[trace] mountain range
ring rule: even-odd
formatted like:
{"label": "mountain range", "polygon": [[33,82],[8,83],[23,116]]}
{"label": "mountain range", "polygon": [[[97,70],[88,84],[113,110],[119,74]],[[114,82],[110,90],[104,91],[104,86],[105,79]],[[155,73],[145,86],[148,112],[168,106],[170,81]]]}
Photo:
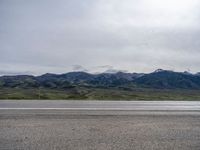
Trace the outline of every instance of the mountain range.
{"label": "mountain range", "polygon": [[91,74],[86,72],[71,72],[63,74],[55,74],[47,73],[43,75],[39,76],[24,75],[8,76],[0,76],[0,88],[37,88],[42,87],[40,88],[61,89],[67,89],[75,87],[84,87],[107,88],[143,88],[166,89],[200,89],[200,73],[192,74],[188,72],[175,72],[173,71],[159,69],[151,73],[127,73],[123,72],[109,73]]}

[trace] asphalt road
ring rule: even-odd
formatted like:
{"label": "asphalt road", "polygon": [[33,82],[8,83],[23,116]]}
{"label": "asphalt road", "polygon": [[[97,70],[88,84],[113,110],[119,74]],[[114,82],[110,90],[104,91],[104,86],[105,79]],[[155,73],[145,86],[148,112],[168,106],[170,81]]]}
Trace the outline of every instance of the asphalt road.
{"label": "asphalt road", "polygon": [[21,101],[15,100],[17,101],[9,100],[2,100],[4,101],[0,101],[0,109],[55,109],[76,110],[146,110],[196,110],[200,110],[200,102],[198,101],[82,101],[78,100],[74,101],[59,100],[55,101],[49,100],[19,100]]}
{"label": "asphalt road", "polygon": [[200,150],[200,102],[121,102],[109,101],[105,102],[89,101],[83,102],[85,101],[0,101],[0,150],[38,150],[94,150]]}

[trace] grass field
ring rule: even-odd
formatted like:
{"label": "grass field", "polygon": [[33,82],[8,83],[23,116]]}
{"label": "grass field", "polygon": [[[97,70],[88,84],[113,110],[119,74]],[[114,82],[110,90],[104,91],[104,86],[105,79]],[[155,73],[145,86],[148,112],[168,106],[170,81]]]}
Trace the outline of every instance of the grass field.
{"label": "grass field", "polygon": [[173,90],[175,89],[171,90],[145,89],[133,89],[129,90],[108,88],[107,89],[99,88],[93,88],[77,87],[79,88],[65,89],[67,90],[53,89],[30,89],[8,88],[0,89],[0,100],[7,99],[52,99],[81,100],[200,100],[200,90],[177,90],[179,89]]}

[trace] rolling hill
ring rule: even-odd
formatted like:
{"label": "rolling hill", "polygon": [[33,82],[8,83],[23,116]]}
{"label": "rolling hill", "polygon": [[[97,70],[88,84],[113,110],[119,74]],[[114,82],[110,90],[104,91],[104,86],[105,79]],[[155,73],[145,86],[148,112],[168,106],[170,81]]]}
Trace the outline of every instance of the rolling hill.
{"label": "rolling hill", "polygon": [[186,72],[176,72],[165,70],[160,69],[148,74],[140,73],[126,73],[122,72],[110,73],[92,74],[84,72],[71,72],[63,74],[52,74],[48,73],[40,76],[23,75],[9,76],[0,76],[0,99],[88,99],[92,100],[97,99],[102,100],[135,100],[133,99],[142,100],[200,100],[200,77],[199,73],[193,74]]}
{"label": "rolling hill", "polygon": [[8,88],[35,88],[42,87],[56,89],[62,89],[71,88],[76,86],[99,87],[115,87],[113,88],[122,87],[139,87],[144,88],[167,89],[200,89],[200,78],[199,74],[192,74],[184,72],[176,72],[165,70],[156,70],[156,71],[148,74],[130,73],[119,72],[115,73],[111,73],[91,74],[84,72],[71,72],[64,74],[52,74],[48,73],[40,76],[20,75],[14,76],[4,76],[0,77],[0,87]]}

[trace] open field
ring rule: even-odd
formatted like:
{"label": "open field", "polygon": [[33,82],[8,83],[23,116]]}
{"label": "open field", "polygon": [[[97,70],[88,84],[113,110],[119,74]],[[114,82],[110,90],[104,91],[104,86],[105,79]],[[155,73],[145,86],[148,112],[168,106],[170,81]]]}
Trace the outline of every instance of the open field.
{"label": "open field", "polygon": [[62,99],[71,100],[69,99],[78,100],[200,100],[200,90],[183,90],[173,89],[169,90],[159,89],[161,90],[155,89],[118,89],[120,88],[113,89],[94,88],[78,87],[80,88],[75,88],[63,90],[57,89],[31,89],[9,88],[1,88],[0,91],[0,99]]}

